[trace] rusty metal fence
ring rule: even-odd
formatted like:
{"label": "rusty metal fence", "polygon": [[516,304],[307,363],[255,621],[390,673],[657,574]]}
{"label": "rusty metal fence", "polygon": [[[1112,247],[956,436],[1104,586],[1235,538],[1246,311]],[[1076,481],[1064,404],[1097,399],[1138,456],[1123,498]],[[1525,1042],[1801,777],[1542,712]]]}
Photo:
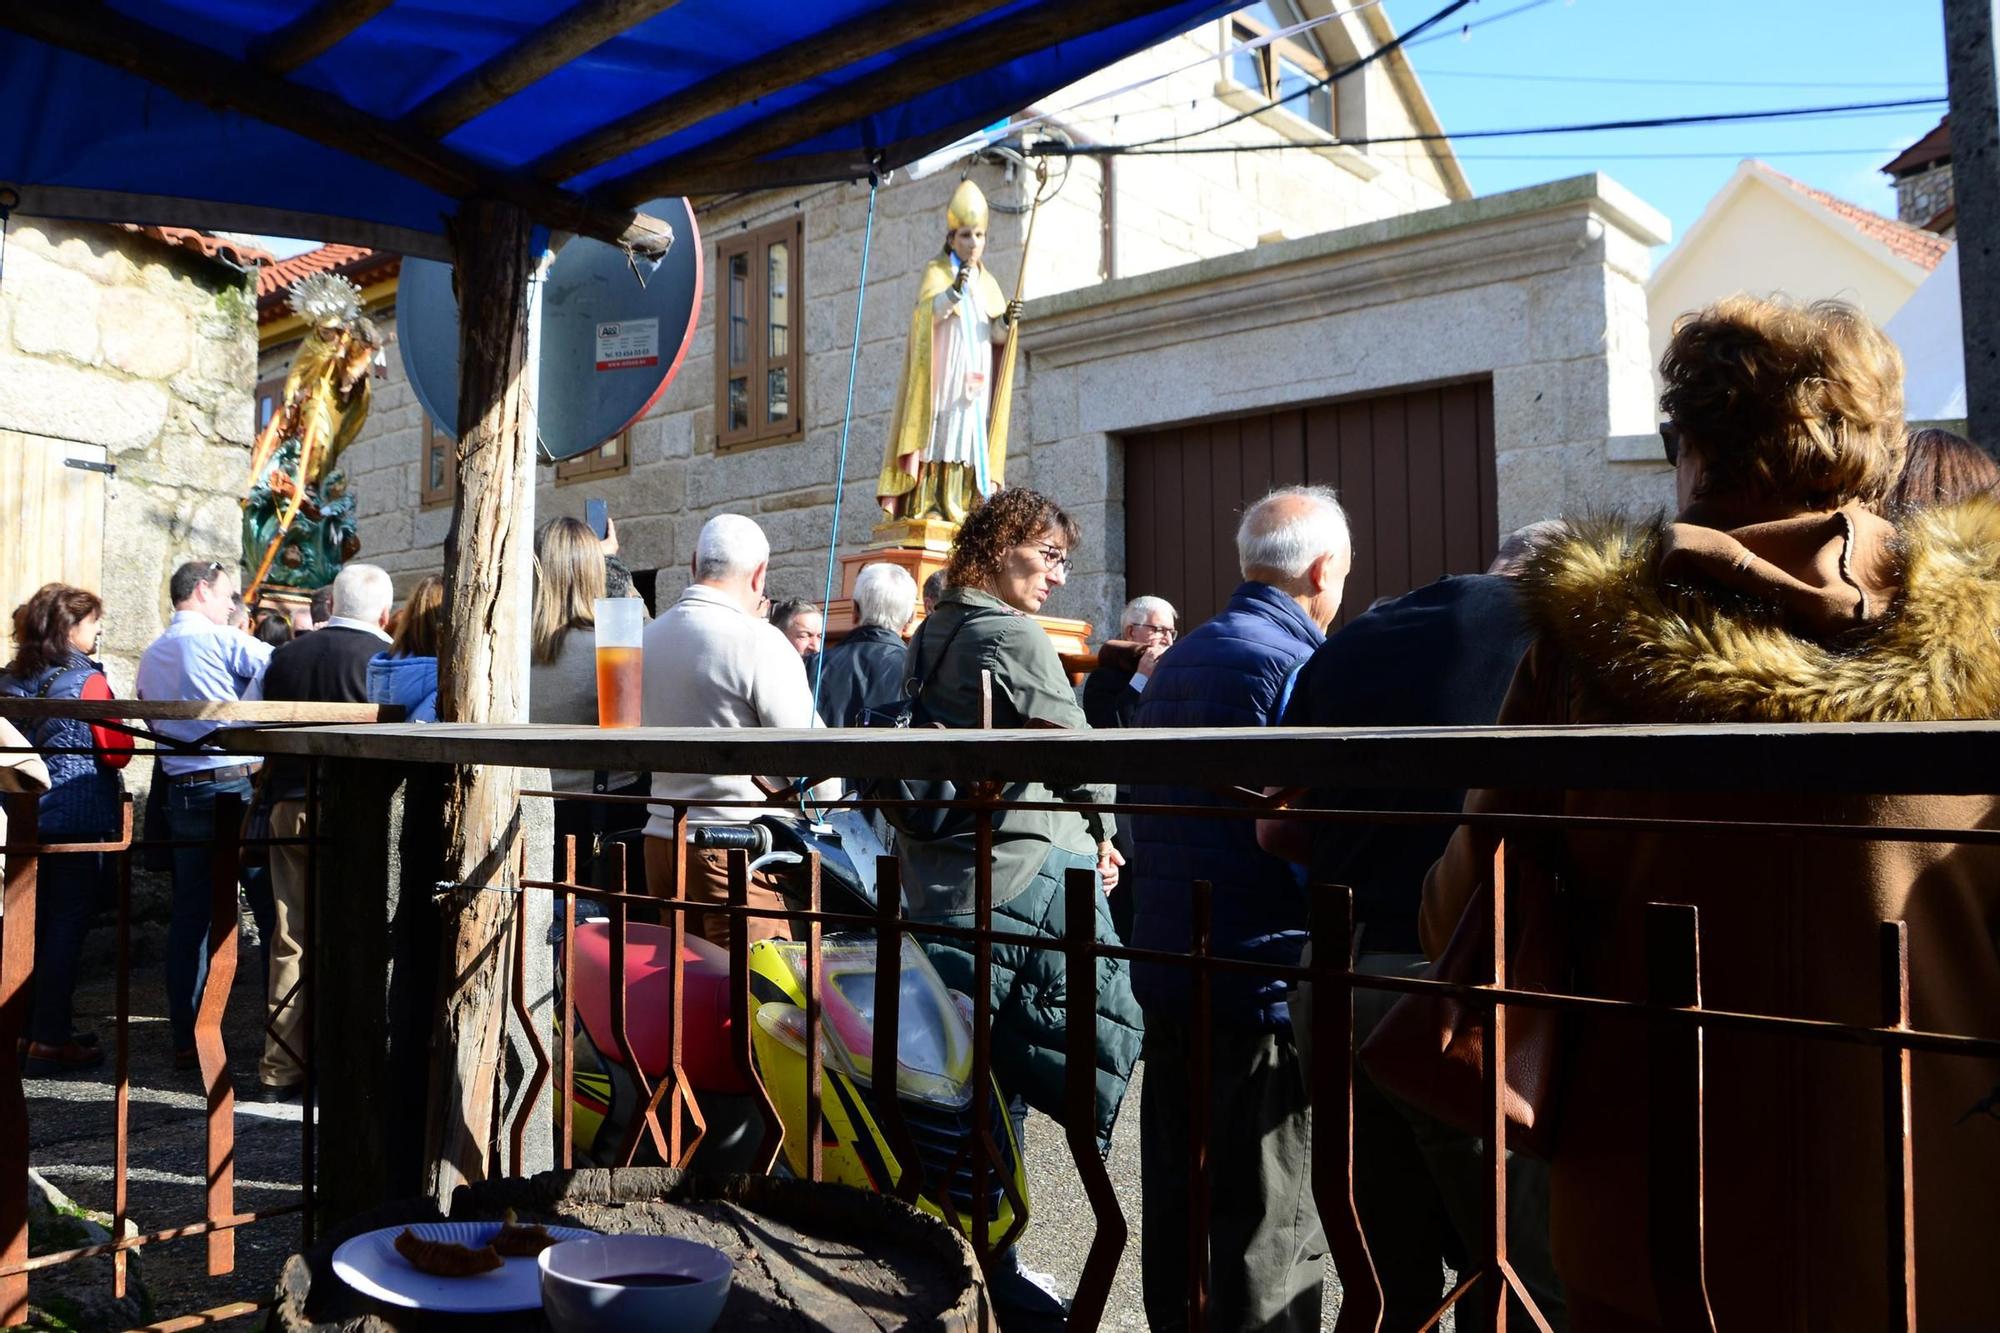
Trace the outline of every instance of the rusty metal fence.
{"label": "rusty metal fence", "polygon": [[[40,842],[36,799],[32,794],[6,795],[4,899],[0,899],[0,1049],[26,1050],[25,1024],[34,976],[39,865],[44,856],[98,853],[112,857],[116,951],[111,1077],[113,1092],[111,1240],[29,1256],[28,1218],[31,1121],[20,1060],[10,1061],[0,1076],[0,1325],[19,1325],[28,1319],[30,1274],[108,1255],[112,1261],[111,1295],[122,1300],[128,1289],[127,1256],[147,1246],[201,1236],[210,1277],[223,1277],[236,1271],[236,1231],[280,1218],[296,1217],[300,1246],[311,1244],[314,1228],[315,1120],[310,1108],[317,1075],[311,1051],[287,1050],[304,1072],[299,1150],[299,1201],[243,1212],[236,1197],[236,1097],[222,1025],[226,1008],[239,979],[239,875],[245,847],[303,846],[306,852],[305,919],[310,922],[318,855],[316,830],[301,838],[244,837],[245,802],[232,795],[217,798],[213,837],[196,840],[136,836],[132,798],[124,798],[118,837],[100,842]],[[206,980],[193,1021],[198,1077],[205,1102],[204,1214],[128,1236],[131,1135],[133,857],[149,849],[170,852],[193,846],[207,852],[210,869]],[[266,1011],[261,1031],[283,1045],[274,1029],[280,1012],[296,1005],[310,1023],[313,972],[309,923],[302,980]],[[162,1330],[199,1327],[256,1313],[270,1302],[233,1300],[151,1325]]]}
{"label": "rusty metal fence", "polygon": [[[1074,934],[1054,940],[994,927],[993,820],[1004,808],[1057,809],[1061,803],[1008,800],[1001,784],[1038,765],[1125,782],[1170,751],[1176,737],[1066,737],[1060,749],[1004,751],[1031,735],[994,734],[989,751],[927,737],[871,736],[866,747],[807,737],[768,736],[759,744],[673,733],[624,733],[623,750],[589,729],[333,727],[325,732],[237,736],[232,748],[312,755],[315,786],[352,788],[382,761],[433,766],[455,761],[723,772],[777,768],[780,753],[825,774],[934,776],[953,764],[997,775],[962,787],[976,832],[974,925],[914,919],[902,908],[898,862],[880,861],[874,912],[827,910],[811,858],[783,910],[751,905],[748,854],[730,852],[727,903],[654,895],[613,844],[598,882],[582,882],[575,847],[552,878],[527,877],[516,859],[511,883],[472,887],[553,896],[559,925],[560,1003],[549,1029],[530,1019],[523,966],[540,942],[520,909],[510,922],[513,1014],[529,1035],[533,1066],[492,1146],[496,1171],[527,1171],[529,1130],[547,1116],[559,1167],[574,1162],[578,903],[597,902],[607,914],[614,1051],[642,1102],[611,1156],[686,1164],[701,1147],[709,1116],[682,1060],[688,1021],[680,935],[690,912],[729,918],[729,1058],[756,1095],[762,1130],[755,1161],[768,1171],[779,1158],[785,1128],[753,1054],[746,922],[781,918],[803,947],[806,1032],[819,1032],[828,937],[855,931],[874,936],[873,1070],[896,1070],[902,941],[953,941],[973,954],[971,1130],[942,1172],[970,1178],[962,1195],[933,1175],[888,1077],[879,1074],[866,1103],[901,1167],[875,1186],[912,1202],[928,1191],[989,1262],[1017,1234],[991,1235],[998,1150],[984,1127],[993,1124],[991,967],[995,945],[1060,952],[1068,977],[1065,1139],[1095,1219],[1070,1319],[1082,1331],[1101,1324],[1132,1225],[1092,1134],[1097,960],[1149,961],[1189,973],[1197,1052],[1207,1049],[1207,988],[1232,971],[1310,984],[1315,1043],[1311,1183],[1343,1288],[1340,1329],[1380,1328],[1383,1294],[1354,1195],[1355,992],[1368,990],[1449,996],[1476,1016],[1484,1046],[1485,1140],[1507,1142],[1509,1019],[1528,1009],[1646,1025],[1647,1151],[1660,1186],[1648,1194],[1651,1277],[1672,1328],[1714,1328],[1704,1281],[1704,1033],[1717,1030],[1768,1034],[1788,1042],[1856,1044],[1879,1053],[1886,1238],[1879,1260],[1891,1298],[1888,1328],[1915,1329],[1918,1282],[1912,1053],[2000,1061],[2000,1039],[1912,1028],[1906,926],[1881,924],[1876,1020],[1859,1024],[1703,1007],[1701,924],[1693,907],[1663,901],[1645,908],[1646,971],[1643,1000],[1522,987],[1508,974],[1508,840],[1551,834],[1731,834],[1783,839],[2000,845],[2000,829],[1310,808],[1242,786],[1242,773],[1268,765],[1276,784],[1302,787],[1319,754],[1334,786],[1372,772],[1388,786],[1504,785],[1608,789],[1614,765],[1591,736],[1520,733],[1257,737],[1256,753],[1213,765],[1226,805],[1103,807],[1193,819],[1252,819],[1277,813],[1312,824],[1477,824],[1494,834],[1491,967],[1483,980],[1447,982],[1356,971],[1353,893],[1340,885],[1310,886],[1312,961],[1292,968],[1215,955],[1209,886],[1195,885],[1188,954],[1150,952]],[[303,1117],[301,1203],[251,1214],[236,1212],[231,1186],[231,1097],[219,1020],[235,971],[237,833],[230,812],[217,817],[210,984],[201,1004],[201,1063],[209,1110],[207,1215],[130,1239],[27,1259],[21,1200],[28,1132],[18,1076],[0,1076],[0,1315],[18,1321],[30,1271],[162,1241],[204,1234],[212,1275],[230,1271],[236,1227],[296,1212],[303,1246],[314,1234],[315,1139],[339,1128]],[[1850,757],[1867,749],[1892,766],[1777,763],[1750,749],[1731,781],[1769,790],[1786,781],[1843,792],[1869,789],[1872,772],[1884,790],[1978,790],[1977,775],[1907,767],[1935,741],[1892,726],[1821,738]],[[1538,1329],[1549,1327],[1509,1261],[1506,1157],[1489,1151],[1483,1247],[1422,1329],[1471,1300],[1494,1327],[1506,1328],[1513,1307]],[[0,920],[0,1035],[15,1036],[31,962],[35,856],[85,848],[35,845],[32,801],[10,800],[5,915]],[[625,948],[635,924],[655,918],[668,930],[665,1068],[644,1069],[629,1024]],[[1188,1326],[1207,1328],[1209,1216],[1205,1144],[1218,1132],[1196,1112],[1187,1222]],[[128,996],[124,944],[130,913],[121,887],[116,1190],[123,1223]],[[826,1070],[819,1040],[804,1045],[806,1175],[819,1178]],[[676,884],[687,884],[688,806],[666,803]],[[1072,871],[1063,887],[1070,922],[1094,916],[1095,875]],[[1699,728],[1654,732],[1649,753],[1686,756]],[[1408,774],[1390,775],[1377,757],[1399,743],[1413,750]],[[1203,743],[1230,735],[1190,736],[1182,773],[1203,773]],[[1207,1064],[1194,1059],[1190,1105],[1206,1106]],[[130,811],[122,837],[99,846],[130,866]],[[1995,730],[1978,727],[1949,742],[1963,756]],[[1623,748],[1650,743],[1634,729],[1604,729]],[[620,804],[620,798],[533,791],[529,796]],[[257,1309],[242,1303],[204,1311],[204,1323]],[[382,850],[347,841],[342,857],[368,859]],[[304,840],[319,880],[318,829]],[[313,1006],[312,982],[292,1002]],[[309,949],[306,976],[323,971]]]}

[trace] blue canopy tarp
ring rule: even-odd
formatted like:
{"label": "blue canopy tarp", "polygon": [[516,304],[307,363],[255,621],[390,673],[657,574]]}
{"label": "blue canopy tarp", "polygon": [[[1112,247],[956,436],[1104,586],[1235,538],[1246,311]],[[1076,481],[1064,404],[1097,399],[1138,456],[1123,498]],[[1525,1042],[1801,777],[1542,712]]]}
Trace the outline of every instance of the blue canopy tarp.
{"label": "blue canopy tarp", "polygon": [[[689,0],[651,5],[563,0],[415,0],[339,5],[293,0],[58,0],[0,7],[0,181],[22,193],[25,212],[305,234],[436,255],[457,198],[516,189],[541,222],[598,232],[568,208],[614,213],[649,198],[845,177],[903,163],[1233,6],[1209,0]],[[513,69],[608,11],[654,13],[499,97],[479,93]]]}

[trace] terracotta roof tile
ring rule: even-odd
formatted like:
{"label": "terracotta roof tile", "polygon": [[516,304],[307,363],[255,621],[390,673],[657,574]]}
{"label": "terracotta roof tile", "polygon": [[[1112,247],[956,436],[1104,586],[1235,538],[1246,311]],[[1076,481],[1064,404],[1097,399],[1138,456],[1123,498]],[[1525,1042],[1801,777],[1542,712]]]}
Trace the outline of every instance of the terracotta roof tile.
{"label": "terracotta roof tile", "polygon": [[1760,167],[1772,177],[1833,213],[1868,238],[1879,243],[1893,254],[1928,271],[1934,269],[1951,247],[1952,242],[1947,238],[1874,212],[1803,183],[1760,162]]}
{"label": "terracotta roof tile", "polygon": [[364,273],[369,281],[379,281],[393,276],[399,271],[401,259],[397,254],[344,244],[328,244],[292,257],[265,264],[258,273],[259,323],[267,323],[289,313],[284,296],[293,283],[313,273],[334,272],[355,278]]}
{"label": "terracotta roof tile", "polygon": [[1880,169],[1884,172],[1897,177],[1944,161],[1949,161],[1951,156],[1948,115],[1935,127]]}
{"label": "terracotta roof tile", "polygon": [[159,241],[167,245],[194,250],[208,258],[218,259],[244,269],[275,261],[275,256],[260,248],[242,241],[217,236],[192,228],[124,223],[114,224],[123,230]]}

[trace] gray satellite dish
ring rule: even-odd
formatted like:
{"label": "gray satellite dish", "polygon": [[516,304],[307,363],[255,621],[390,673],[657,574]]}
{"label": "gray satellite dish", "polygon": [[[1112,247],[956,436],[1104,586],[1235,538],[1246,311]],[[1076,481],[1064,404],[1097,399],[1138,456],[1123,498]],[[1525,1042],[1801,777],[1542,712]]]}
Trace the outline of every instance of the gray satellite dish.
{"label": "gray satellite dish", "polygon": [[[675,240],[658,265],[632,260],[617,247],[581,238],[571,239],[556,256],[543,283],[539,337],[539,437],[542,453],[555,461],[574,457],[600,446],[644,415],[673,380],[691,342],[702,290],[702,245],[694,217],[684,198],[646,204],[642,211],[671,223]],[[407,257],[401,268],[397,304],[397,342],[412,389],[433,421],[456,439],[459,331],[451,265]]]}

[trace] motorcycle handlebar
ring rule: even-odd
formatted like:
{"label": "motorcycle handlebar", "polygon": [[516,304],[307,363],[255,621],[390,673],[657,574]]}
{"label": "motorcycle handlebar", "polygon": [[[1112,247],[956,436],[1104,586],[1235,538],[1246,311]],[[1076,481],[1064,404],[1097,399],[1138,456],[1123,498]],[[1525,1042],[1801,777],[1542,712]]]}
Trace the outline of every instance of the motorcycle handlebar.
{"label": "motorcycle handlebar", "polygon": [[758,855],[767,849],[768,832],[756,826],[725,826],[700,826],[690,831],[689,840],[695,848],[707,850],[742,850]]}

